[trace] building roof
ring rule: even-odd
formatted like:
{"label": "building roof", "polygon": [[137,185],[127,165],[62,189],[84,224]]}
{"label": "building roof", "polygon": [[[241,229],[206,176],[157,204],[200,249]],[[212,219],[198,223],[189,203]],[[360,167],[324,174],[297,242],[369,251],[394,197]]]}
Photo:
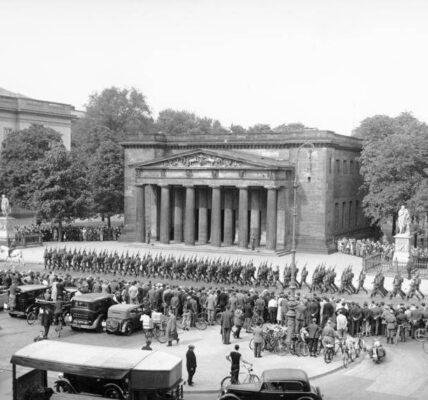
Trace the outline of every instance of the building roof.
{"label": "building roof", "polygon": [[5,96],[19,98],[27,98],[27,96],[21,95],[23,94],[15,93],[0,87],[0,96]]}

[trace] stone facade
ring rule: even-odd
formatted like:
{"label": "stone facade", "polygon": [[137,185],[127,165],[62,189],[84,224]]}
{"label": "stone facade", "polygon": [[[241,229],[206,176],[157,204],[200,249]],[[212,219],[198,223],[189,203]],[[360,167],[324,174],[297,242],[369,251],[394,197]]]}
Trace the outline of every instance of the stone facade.
{"label": "stone facade", "polygon": [[65,147],[70,151],[71,143],[71,123],[77,116],[73,106],[66,104],[44,101],[33,99],[1,89],[0,90],[0,145],[6,136],[14,131],[28,128],[32,124],[40,124],[53,129],[61,134]]}
{"label": "stone facade", "polygon": [[246,247],[252,244],[273,250],[290,249],[291,244],[295,173],[297,182],[296,209],[296,235],[297,251],[330,252],[335,250],[334,238],[346,235],[358,236],[364,234],[369,228],[368,221],[363,218],[361,210],[361,196],[358,191],[361,184],[358,161],[362,142],[356,138],[338,135],[329,131],[307,130],[301,132],[283,134],[206,136],[200,135],[167,136],[162,134],[144,135],[122,144],[125,150],[125,224],[123,240],[142,242],[149,238],[163,243],[182,242],[188,245],[204,244]]}

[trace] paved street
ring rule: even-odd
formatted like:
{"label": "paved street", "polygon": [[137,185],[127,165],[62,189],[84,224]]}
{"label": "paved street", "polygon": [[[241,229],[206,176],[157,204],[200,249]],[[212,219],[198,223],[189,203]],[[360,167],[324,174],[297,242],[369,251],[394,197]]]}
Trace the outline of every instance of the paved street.
{"label": "paved street", "polygon": [[[265,251],[243,251],[235,247],[223,248],[217,250],[210,246],[185,246],[181,244],[162,245],[158,243],[151,245],[139,243],[126,243],[114,241],[106,241],[102,242],[69,242],[61,243],[55,242],[47,243],[42,247],[34,247],[23,249],[23,254],[24,262],[28,264],[39,264],[43,262],[43,258],[44,246],[72,249],[81,249],[101,251],[105,249],[108,251],[116,251],[120,254],[128,252],[131,254],[139,252],[142,254],[149,252],[154,256],[159,253],[167,256],[172,255],[178,257],[183,256],[187,257],[196,255],[202,258],[221,258],[227,260],[233,260],[237,259],[244,263],[252,260],[256,266],[266,262],[270,265],[279,267],[281,280],[284,266],[291,263],[291,255],[280,257],[273,253]],[[337,278],[338,281],[342,272],[347,266],[351,265],[354,273],[354,284],[357,284],[358,275],[362,267],[362,258],[341,253],[325,254],[297,253],[296,258],[297,265],[300,269],[306,264],[309,272],[308,281],[310,281],[313,271],[317,265],[323,263],[329,266],[336,266]],[[423,293],[428,293],[428,280],[422,280],[421,289]],[[366,288],[372,289],[372,277],[369,273],[365,284]],[[393,277],[385,277],[385,288],[391,288]],[[409,285],[409,280],[404,279],[403,288],[407,292]],[[40,269],[40,266],[31,265],[32,268]]]}
{"label": "paved street", "polygon": [[[259,375],[264,369],[285,367],[302,368],[312,377],[330,372],[330,374],[313,380],[313,384],[320,386],[327,399],[335,400],[344,399],[396,400],[403,399],[425,400],[428,393],[428,378],[426,374],[428,366],[428,356],[423,353],[420,343],[412,342],[395,346],[386,345],[387,355],[385,362],[379,365],[373,364],[367,355],[353,364],[346,370],[342,369],[340,360],[336,360],[331,365],[326,365],[321,357],[314,359],[310,357],[280,356],[264,352],[262,359],[254,359],[248,345],[251,335],[244,333],[242,340],[234,340],[230,346],[222,345],[219,333],[219,327],[215,326],[203,331],[180,332],[180,344],[169,348],[156,342],[152,346],[154,351],[167,351],[184,358],[189,343],[195,344],[198,364],[194,388],[186,387],[185,399],[215,399],[220,380],[229,372],[229,365],[224,356],[230,351],[235,343],[239,343],[244,358],[254,363],[254,371]],[[32,341],[39,331],[40,326],[29,326],[24,319],[11,319],[6,312],[0,312],[0,395],[0,399],[9,399],[11,395],[11,370],[10,357],[14,352]],[[130,348],[140,351],[143,341],[142,333],[135,333],[129,337],[83,332],[74,332],[66,327],[61,341]],[[51,382],[55,379],[56,374],[52,372],[49,376]],[[51,329],[51,340],[55,340],[55,331]],[[206,390],[212,391],[205,395],[199,392]],[[187,376],[183,367],[183,377]]]}

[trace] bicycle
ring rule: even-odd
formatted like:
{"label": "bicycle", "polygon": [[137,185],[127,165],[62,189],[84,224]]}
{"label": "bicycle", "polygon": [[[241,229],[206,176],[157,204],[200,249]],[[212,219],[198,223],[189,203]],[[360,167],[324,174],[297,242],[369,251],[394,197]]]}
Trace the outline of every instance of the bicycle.
{"label": "bicycle", "polygon": [[201,324],[205,323],[206,324],[205,328],[204,328],[200,330],[206,329],[206,326],[211,325],[217,324],[218,326],[221,322],[221,318],[222,314],[220,308],[216,308],[214,312],[213,322],[211,324],[208,318],[208,312],[206,308],[202,308],[204,309],[197,315],[196,322],[200,322]]}
{"label": "bicycle", "polygon": [[394,344],[397,344],[400,338],[400,340],[404,343],[409,336],[410,326],[401,324],[397,326],[397,328],[396,333],[393,339],[394,340]]}
{"label": "bicycle", "polygon": [[428,322],[427,322],[424,328],[419,328],[415,330],[415,339],[420,342],[426,341],[428,338]]}
{"label": "bicycle", "polygon": [[363,332],[359,332],[357,335],[357,342],[355,348],[355,353],[357,358],[359,357],[362,351],[366,351],[366,345],[364,340],[362,336],[363,336]]}
{"label": "bicycle", "polygon": [[[238,378],[238,382],[234,382],[234,384],[256,383],[261,381],[260,380],[259,376],[253,373],[253,370],[252,365],[250,366],[243,364],[243,367],[248,371],[246,372],[240,372],[239,375],[245,374],[245,376],[242,380]],[[221,389],[224,391],[231,383],[232,385],[232,377],[233,376],[229,375],[222,379],[221,384]]]}

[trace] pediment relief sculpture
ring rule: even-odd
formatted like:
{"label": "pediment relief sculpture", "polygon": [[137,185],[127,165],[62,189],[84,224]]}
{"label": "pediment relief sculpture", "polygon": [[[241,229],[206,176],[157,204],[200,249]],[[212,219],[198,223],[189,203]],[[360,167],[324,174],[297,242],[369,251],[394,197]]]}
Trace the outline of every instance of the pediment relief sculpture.
{"label": "pediment relief sculpture", "polygon": [[222,168],[239,167],[243,166],[241,163],[234,160],[218,157],[206,154],[198,154],[194,155],[186,156],[163,161],[159,166],[166,167],[181,167],[185,168],[194,167],[218,167]]}

